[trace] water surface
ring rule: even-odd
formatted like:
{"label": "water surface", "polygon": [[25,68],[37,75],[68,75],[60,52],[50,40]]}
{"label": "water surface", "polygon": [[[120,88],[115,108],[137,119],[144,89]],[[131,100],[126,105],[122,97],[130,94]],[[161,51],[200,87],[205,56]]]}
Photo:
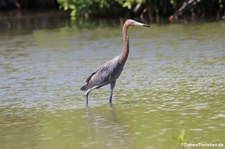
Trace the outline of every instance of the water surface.
{"label": "water surface", "polygon": [[181,24],[153,25],[149,28],[130,28],[128,34],[130,38],[130,54],[123,73],[118,80],[115,88],[112,108],[107,104],[110,92],[109,86],[92,92],[89,97],[89,110],[85,110],[84,94],[79,89],[88,75],[100,65],[120,53],[122,47],[121,26],[117,20],[108,23],[104,21],[101,23],[97,22],[82,28],[80,24],[70,23],[66,18],[57,18],[53,25],[33,27],[28,29],[22,25],[19,32],[15,27],[3,25],[0,37],[0,125],[0,148],[89,148],[93,149],[118,148],[124,149],[137,148],[155,149],[164,148],[181,148],[180,143],[204,143],[225,144],[225,40],[225,22],[193,24]]}

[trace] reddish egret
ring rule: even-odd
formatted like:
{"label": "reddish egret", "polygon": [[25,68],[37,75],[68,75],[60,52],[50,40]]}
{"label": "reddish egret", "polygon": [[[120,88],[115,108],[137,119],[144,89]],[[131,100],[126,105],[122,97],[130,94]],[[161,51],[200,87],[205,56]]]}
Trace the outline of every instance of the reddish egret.
{"label": "reddish egret", "polygon": [[116,82],[116,80],[120,75],[122,71],[128,56],[129,52],[129,39],[127,34],[127,30],[129,26],[138,26],[149,27],[149,25],[143,24],[139,22],[129,19],[124,23],[122,31],[123,39],[123,48],[120,55],[117,56],[111,60],[107,62],[101,66],[89,76],[86,80],[86,84],[84,85],[80,88],[82,91],[87,91],[85,92],[86,96],[86,107],[88,104],[88,97],[89,93],[95,89],[101,88],[103,86],[110,84],[111,92],[109,100],[110,105],[112,104],[112,100],[113,92]]}

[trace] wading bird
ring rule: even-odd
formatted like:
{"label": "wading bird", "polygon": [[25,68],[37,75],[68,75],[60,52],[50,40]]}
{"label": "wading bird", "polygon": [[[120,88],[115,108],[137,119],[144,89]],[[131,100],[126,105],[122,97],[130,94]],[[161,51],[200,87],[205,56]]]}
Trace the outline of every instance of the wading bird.
{"label": "wading bird", "polygon": [[110,84],[111,92],[109,100],[110,105],[112,104],[112,100],[113,92],[116,82],[116,80],[120,75],[122,71],[128,56],[129,52],[129,39],[127,34],[127,30],[129,26],[138,26],[149,27],[149,25],[143,24],[139,22],[130,19],[125,22],[122,29],[123,41],[123,48],[120,55],[117,56],[111,60],[107,62],[101,66],[89,76],[86,80],[86,84],[81,87],[80,90],[85,91],[86,99],[86,106],[88,106],[88,97],[89,93],[95,89],[101,88],[103,86]]}

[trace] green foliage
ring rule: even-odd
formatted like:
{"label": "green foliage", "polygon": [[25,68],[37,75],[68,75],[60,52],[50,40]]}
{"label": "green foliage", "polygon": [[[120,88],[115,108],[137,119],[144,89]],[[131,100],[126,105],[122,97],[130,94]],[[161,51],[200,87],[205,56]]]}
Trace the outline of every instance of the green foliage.
{"label": "green foliage", "polygon": [[56,1],[60,4],[60,8],[63,8],[65,11],[70,10],[71,10],[71,17],[75,17],[78,14],[83,14],[81,13],[89,14],[95,10],[101,9],[105,9],[111,7],[109,6],[113,5],[114,1],[108,0],[58,0]]}
{"label": "green foliage", "polygon": [[179,142],[180,147],[181,146],[185,145],[183,144],[186,143],[187,139],[186,141],[186,133],[184,129],[182,129],[179,135],[175,136],[173,136],[174,142],[175,140],[178,144]]}
{"label": "green foliage", "polygon": [[124,7],[128,7],[126,8],[131,9],[133,4],[134,4],[137,3],[135,4],[139,3],[143,3],[146,1],[144,0],[118,0],[118,3]]}
{"label": "green foliage", "polygon": [[[184,1],[182,0],[114,0],[116,1],[108,0],[57,0],[58,4],[59,3],[60,7],[66,11],[70,10],[72,18],[73,17],[75,17],[79,15],[86,15],[90,14],[94,12],[105,12],[101,10],[112,10],[112,14],[114,12],[112,8],[122,9],[126,8],[127,9],[129,13],[133,12],[134,7],[138,4],[143,4],[141,9],[143,9],[138,12],[143,12],[144,9],[148,11],[149,16],[154,16],[159,15],[164,16],[168,16],[172,14],[181,7]],[[210,0],[200,0],[199,2],[199,6],[196,12],[200,12],[204,14],[209,15],[214,14],[214,15],[218,14],[217,10],[218,11],[222,14],[224,13],[225,9],[225,0],[214,0],[213,2]]]}
{"label": "green foliage", "polygon": [[70,10],[71,12],[71,16],[74,17],[79,14],[85,14],[83,13],[89,14],[96,10],[101,9],[107,9],[116,5],[118,6],[124,7],[130,9],[131,9],[134,4],[143,3],[146,1],[144,0],[118,0],[114,1],[110,0],[58,0],[56,1],[60,4],[60,8],[63,8],[65,11]]}
{"label": "green foliage", "polygon": [[177,141],[181,144],[185,143],[185,130],[180,131],[182,132],[177,136]]}

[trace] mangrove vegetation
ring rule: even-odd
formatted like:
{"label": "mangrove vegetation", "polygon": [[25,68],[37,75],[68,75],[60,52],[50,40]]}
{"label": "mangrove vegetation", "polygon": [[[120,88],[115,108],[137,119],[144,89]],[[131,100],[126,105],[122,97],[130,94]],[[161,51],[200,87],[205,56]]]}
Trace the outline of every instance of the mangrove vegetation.
{"label": "mangrove vegetation", "polygon": [[14,9],[25,10],[47,10],[52,9],[63,10],[69,13],[73,18],[84,17],[113,17],[117,16],[124,17],[134,17],[146,18],[150,20],[157,20],[161,18],[167,18],[172,15],[174,15],[177,17],[183,17],[202,18],[215,18],[220,19],[225,17],[225,0],[113,0],[115,1],[109,0],[31,0],[33,1],[25,0],[0,0],[0,10],[10,10]]}

